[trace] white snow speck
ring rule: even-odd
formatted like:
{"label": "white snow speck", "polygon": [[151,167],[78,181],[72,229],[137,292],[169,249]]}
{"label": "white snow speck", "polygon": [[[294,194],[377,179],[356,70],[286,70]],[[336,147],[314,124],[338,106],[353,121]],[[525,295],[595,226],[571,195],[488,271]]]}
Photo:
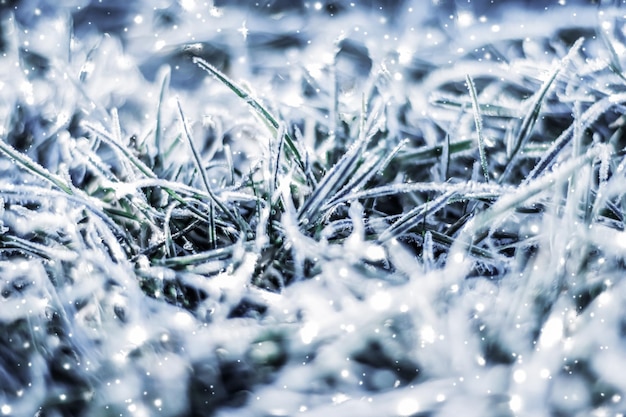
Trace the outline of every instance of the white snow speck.
{"label": "white snow speck", "polygon": [[384,291],[378,291],[372,295],[369,300],[369,304],[374,310],[379,311],[383,311],[388,309],[391,305],[392,301],[392,297],[388,292]]}
{"label": "white snow speck", "polygon": [[540,346],[548,348],[553,346],[561,340],[563,336],[563,332],[564,328],[562,319],[558,317],[551,317],[545,324],[542,329],[540,340]]}
{"label": "white snow speck", "polygon": [[139,326],[133,326],[129,331],[127,337],[129,342],[134,345],[139,346],[144,343],[148,339],[148,335],[146,331],[143,327]]}
{"label": "white snow speck", "polygon": [[457,16],[458,21],[458,25],[461,27],[467,27],[471,25],[474,21],[474,16],[471,12],[467,11],[460,11]]}
{"label": "white snow speck", "polygon": [[317,335],[319,331],[319,325],[315,322],[312,321],[305,324],[300,330],[300,337],[303,343],[310,344]]}
{"label": "white snow speck", "polygon": [[386,259],[386,254],[384,248],[378,245],[371,244],[373,245],[368,245],[365,251],[365,255],[367,259],[374,262],[381,261],[385,259]]}
{"label": "white snow speck", "polygon": [[419,404],[416,399],[410,398],[404,398],[398,403],[397,410],[398,414],[402,416],[409,416],[415,414],[419,409]]}
{"label": "white snow speck", "polygon": [[191,11],[195,9],[196,5],[196,4],[195,0],[180,0],[180,3],[181,7],[187,11]]}
{"label": "white snow speck", "polygon": [[512,395],[510,399],[509,404],[510,409],[514,412],[517,412],[521,410],[522,406],[522,400],[520,396],[518,395]]}
{"label": "white snow speck", "polygon": [[431,344],[435,342],[437,336],[434,329],[430,326],[426,325],[421,328],[420,333],[421,338],[424,342],[431,343]]}
{"label": "white snow speck", "polygon": [[350,398],[350,397],[342,393],[338,393],[332,397],[332,400],[333,404],[337,405],[345,402],[351,399]]}

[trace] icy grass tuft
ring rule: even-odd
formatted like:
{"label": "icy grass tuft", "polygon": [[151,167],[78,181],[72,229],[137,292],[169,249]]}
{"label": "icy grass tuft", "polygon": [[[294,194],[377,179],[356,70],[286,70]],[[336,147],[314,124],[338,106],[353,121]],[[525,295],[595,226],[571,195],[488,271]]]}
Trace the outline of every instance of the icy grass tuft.
{"label": "icy grass tuft", "polygon": [[61,6],[41,1],[33,14],[22,6],[2,12],[2,119],[0,206],[0,415],[196,416],[325,415],[392,416],[614,415],[624,412],[626,391],[624,329],[626,235],[624,231],[624,138],[623,9],[554,4],[540,12],[516,7],[485,9],[482,2],[449,10],[419,2],[286,2],[204,6],[192,1],[153,4],[110,1]]}

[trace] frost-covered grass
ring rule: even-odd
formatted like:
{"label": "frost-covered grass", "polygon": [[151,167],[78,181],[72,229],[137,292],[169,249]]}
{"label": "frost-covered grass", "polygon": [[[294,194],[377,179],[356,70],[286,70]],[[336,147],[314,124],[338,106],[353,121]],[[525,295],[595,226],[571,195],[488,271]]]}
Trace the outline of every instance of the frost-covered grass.
{"label": "frost-covered grass", "polygon": [[613,4],[599,9],[584,2],[545,2],[546,8],[514,2],[492,6],[486,1],[433,6],[424,1],[304,2],[198,2],[32,1],[1,6],[0,111],[2,118],[0,197],[0,414],[22,416],[614,416],[626,413],[626,286],[625,177],[626,9]]}

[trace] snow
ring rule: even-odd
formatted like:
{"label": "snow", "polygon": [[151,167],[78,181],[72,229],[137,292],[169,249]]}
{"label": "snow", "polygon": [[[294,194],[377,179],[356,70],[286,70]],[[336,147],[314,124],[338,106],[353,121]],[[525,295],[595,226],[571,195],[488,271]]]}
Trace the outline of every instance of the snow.
{"label": "snow", "polygon": [[[0,415],[412,416],[477,416],[620,415],[626,394],[624,324],[626,236],[623,211],[623,38],[624,8],[585,6],[585,2],[440,2],[377,0],[358,2],[207,2],[193,1],[119,2],[35,0],[1,8],[0,109],[3,155],[0,161]],[[476,125],[485,133],[483,162],[490,184],[475,181],[471,170],[483,152],[476,147]],[[511,143],[535,107],[539,111],[510,169]],[[209,221],[220,232],[216,241],[206,245]],[[197,158],[196,164],[181,126],[182,116]],[[473,102],[464,80],[472,80]],[[545,98],[534,94],[547,86]]]}

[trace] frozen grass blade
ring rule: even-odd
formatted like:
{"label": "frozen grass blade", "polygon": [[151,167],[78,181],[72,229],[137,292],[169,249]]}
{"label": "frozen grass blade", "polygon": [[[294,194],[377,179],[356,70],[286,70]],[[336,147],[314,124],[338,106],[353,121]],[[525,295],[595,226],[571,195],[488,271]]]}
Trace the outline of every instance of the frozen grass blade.
{"label": "frozen grass blade", "polygon": [[[483,261],[490,262],[497,260],[502,261],[502,257],[495,256],[493,253],[483,248],[472,245],[469,248],[469,253],[473,256]],[[457,239],[451,237],[445,234],[432,230],[428,230],[427,233],[430,233],[432,237],[432,241],[438,244],[448,248],[452,248],[456,243]]]}
{"label": "frozen grass blade", "polygon": [[434,182],[424,183],[414,183],[394,184],[375,187],[360,191],[352,192],[340,198],[335,199],[331,202],[335,205],[344,203],[353,200],[373,199],[393,195],[397,195],[409,193],[423,193],[432,192],[443,193],[452,191],[459,194],[459,198],[466,199],[489,199],[496,198],[509,190],[508,188],[490,184],[468,181],[469,182],[456,184]]}
{"label": "frozen grass blade", "polygon": [[[316,223],[319,218],[321,209],[332,197],[337,192],[346,184],[350,182],[352,176],[358,168],[365,148],[371,137],[369,133],[375,122],[378,112],[373,112],[368,119],[364,113],[366,109],[362,109],[362,115],[360,121],[360,127],[359,136],[357,140],[340,159],[326,174],[299,210],[298,215],[298,219],[302,225],[311,225]],[[370,172],[375,172],[375,170],[370,170]]]}
{"label": "frozen grass blade", "polygon": [[230,185],[233,185],[235,181],[235,168],[233,163],[232,152],[230,145],[226,144],[223,145],[223,146],[226,159],[226,163],[228,168],[228,172],[230,173],[229,182]]}
{"label": "frozen grass blade", "polygon": [[[158,178],[144,178],[126,184],[127,187],[132,188],[157,188],[168,189],[182,199],[184,195],[193,199],[202,201],[211,200],[211,196],[207,193],[197,188],[176,182]],[[256,201],[258,198],[242,193],[238,193],[235,191],[222,191],[223,195],[227,196],[229,200],[238,201]],[[178,201],[184,205],[186,203]]]}
{"label": "frozen grass blade", "polygon": [[380,171],[385,162],[386,157],[382,154],[376,157],[374,156],[368,158],[364,162],[351,176],[350,180],[336,192],[334,196],[329,196],[328,201],[321,206],[320,210],[323,211],[327,210],[336,205],[336,201],[342,200],[344,196],[350,192],[355,192],[363,188],[370,179]]}
{"label": "frozen grass blade", "polygon": [[[270,129],[273,135],[276,135],[279,128],[279,122],[259,101],[255,99],[243,89],[216,68],[201,58],[197,57],[193,57],[193,62],[218,80],[236,94],[240,98],[244,100],[261,118]],[[306,168],[302,157],[293,139],[289,133],[285,131],[285,141],[289,150],[294,156],[295,160],[299,167],[306,176],[307,173]]]}
{"label": "frozen grass blade", "polygon": [[[559,154],[571,140],[574,132],[574,125],[570,125],[553,143],[549,149],[529,174],[524,182],[527,184],[536,179],[552,165]],[[604,98],[593,104],[581,115],[579,127],[581,131],[588,128],[612,107],[618,104],[626,102],[626,93],[619,93],[612,96]]]}
{"label": "frozen grass blade", "polygon": [[155,262],[159,265],[175,268],[185,268],[190,266],[218,260],[228,260],[236,249],[241,245],[239,244],[233,244],[228,246],[217,248],[199,253],[182,256],[176,256],[160,260]]}
{"label": "frozen grass blade", "polygon": [[[177,99],[177,105],[184,133],[192,153],[197,172],[200,174],[204,187],[211,198],[208,203],[209,209],[209,245],[211,249],[215,249],[217,240],[216,233],[214,210],[214,202],[219,205],[217,198],[213,193],[209,184],[204,167],[195,146],[186,122],[180,102]],[[227,209],[221,205],[221,210],[227,213]]]}
{"label": "frozen grass blade", "polygon": [[[118,224],[114,222],[97,201],[87,198],[78,193],[71,195],[66,194],[53,189],[49,189],[33,186],[21,185],[10,188],[6,187],[0,190],[0,194],[3,200],[18,205],[28,202],[37,202],[40,206],[55,199],[64,199],[75,206],[82,207],[94,215],[94,220],[99,220],[100,222],[98,229],[103,236],[97,239],[101,243],[106,243],[113,254],[116,261],[120,262],[126,258],[125,252],[137,253],[137,246],[134,241]],[[127,245],[123,250],[119,242],[123,242]]]}
{"label": "frozen grass blade", "polygon": [[162,155],[162,146],[161,142],[162,132],[163,105],[165,98],[166,93],[169,86],[171,74],[171,71],[168,65],[164,71],[162,78],[158,102],[157,109],[156,121],[155,134],[155,147],[158,155]]}
{"label": "frozen grass blade", "polygon": [[535,95],[530,105],[530,111],[526,113],[519,130],[517,136],[513,138],[508,155],[510,161],[500,181],[504,181],[510,174],[511,167],[514,166],[514,161],[519,151],[528,139],[541,110],[542,103],[549,89],[552,85],[558,74],[560,73],[562,66],[557,66],[552,72],[539,91]]}
{"label": "frozen grass blade", "polygon": [[[520,117],[520,110],[507,107],[495,104],[479,104],[480,114],[485,116],[505,118],[508,119],[516,118]],[[442,95],[430,100],[432,104],[441,107],[460,111],[473,106],[472,101],[462,100],[453,96]]]}
{"label": "frozen grass blade", "polygon": [[75,191],[73,187],[60,177],[54,174],[26,155],[20,152],[7,143],[2,139],[0,139],[0,151],[17,163],[23,168],[38,177],[41,178],[55,186],[69,195],[74,195]]}
{"label": "frozen grass blade", "polygon": [[[122,148],[124,143],[123,139],[119,117],[117,108],[113,108],[111,111],[113,138]],[[135,179],[135,174],[133,170],[129,165],[129,161],[125,159],[121,159],[120,162],[122,165],[124,174],[128,177],[123,179],[127,180],[131,180],[131,181]]]}
{"label": "frozen grass blade", "polygon": [[478,139],[478,144],[480,161],[484,177],[486,183],[489,183],[489,176],[488,165],[485,150],[485,141],[483,135],[482,119],[480,113],[480,109],[476,89],[473,81],[470,75],[466,75],[466,80],[472,103],[474,118]]}
{"label": "frozen grass blade", "polygon": [[492,226],[504,216],[508,214],[517,207],[530,203],[537,195],[558,184],[562,184],[566,180],[581,167],[595,160],[600,154],[601,150],[598,148],[592,148],[583,155],[579,157],[561,165],[558,169],[537,180],[518,188],[515,191],[503,196],[487,210],[477,215],[471,223],[468,223],[465,233],[471,235],[482,231],[484,228]]}
{"label": "frozen grass blade", "polygon": [[[446,145],[436,145],[432,146],[426,146],[411,150],[407,149],[398,155],[397,159],[403,162],[408,161],[417,164],[432,162],[433,159],[439,158],[444,154]],[[460,140],[456,142],[450,142],[448,146],[448,153],[450,156],[461,153],[470,151],[474,146],[476,142],[472,139],[467,139],[463,140]]]}
{"label": "frozen grass blade", "polygon": [[[275,159],[273,168],[272,177],[271,181],[272,185],[270,196],[273,196],[275,191],[278,186],[278,181],[280,169],[281,155],[283,147],[285,131],[285,126],[281,123],[277,133],[277,137],[278,145],[275,154]],[[270,148],[270,157],[272,153]]]}
{"label": "frozen grass blade", "polygon": [[141,172],[146,177],[155,179],[157,176],[154,172],[120,143],[112,137],[110,134],[100,127],[92,124],[88,122],[84,122],[83,124],[85,128],[93,133],[117,150]]}
{"label": "frozen grass blade", "polygon": [[432,232],[427,230],[424,235],[424,239],[422,251],[422,258],[424,266],[425,271],[429,272],[435,268],[435,261],[433,241]]}
{"label": "frozen grass blade", "polygon": [[77,260],[78,254],[74,251],[70,249],[62,248],[57,245],[51,246],[32,242],[6,233],[0,236],[0,247],[7,249],[17,249],[25,253],[33,255],[52,261],[74,262]]}
{"label": "frozen grass blade", "polygon": [[391,162],[409,142],[409,139],[404,139],[394,147],[385,157],[381,162],[379,166],[376,171],[378,174],[382,174],[387,167]]}
{"label": "frozen grass blade", "polygon": [[381,173],[385,168],[398,153],[409,141],[403,140],[397,145],[387,154],[382,153],[377,157],[367,157],[365,162],[357,170],[350,181],[337,192],[335,196],[322,206],[321,210],[328,210],[333,206],[337,205],[339,201],[344,202],[351,200],[345,198],[346,195],[355,193],[364,188],[369,181],[376,175]]}
{"label": "frozen grass blade", "polygon": [[403,234],[415,227],[421,222],[425,220],[428,215],[436,212],[448,204],[449,200],[455,196],[455,191],[448,191],[433,200],[416,207],[405,214],[379,236],[379,242],[385,242],[391,239],[400,237]]}
{"label": "frozen grass blade", "polygon": [[442,148],[441,162],[441,169],[440,171],[442,180],[445,181],[449,178],[450,155],[450,135],[446,134],[445,138],[445,142]]}
{"label": "frozen grass blade", "polygon": [[621,65],[619,56],[613,45],[613,44],[603,29],[604,28],[599,27],[596,32],[606,48],[609,53],[610,60],[609,64],[613,71],[621,77],[624,78],[623,69]]}
{"label": "frozen grass blade", "polygon": [[530,110],[525,116],[520,127],[519,131],[512,144],[507,165],[498,182],[503,182],[507,180],[515,166],[515,162],[519,152],[526,144],[531,135],[532,130],[540,114],[542,104],[550,88],[553,84],[560,72],[566,68],[574,55],[581,47],[585,38],[579,38],[570,49],[567,55],[561,61],[558,66],[554,68],[547,80],[543,84],[539,91],[534,96],[530,104]]}
{"label": "frozen grass blade", "polygon": [[[129,150],[119,144],[106,132],[100,128],[89,123],[85,122],[84,126],[114,148],[121,152],[121,154],[125,157],[143,174],[150,180],[159,180],[155,173],[135,156],[131,154]],[[170,188],[163,188],[170,196],[187,207],[194,214],[210,222],[209,218],[206,214],[199,211],[194,207],[189,205],[183,198]],[[246,226],[237,221],[237,220],[231,212],[213,195],[209,194],[210,199],[212,199],[225,214],[230,217],[232,221],[242,226]],[[181,186],[181,184],[176,184],[177,188]],[[199,195],[202,193],[196,193]]]}

